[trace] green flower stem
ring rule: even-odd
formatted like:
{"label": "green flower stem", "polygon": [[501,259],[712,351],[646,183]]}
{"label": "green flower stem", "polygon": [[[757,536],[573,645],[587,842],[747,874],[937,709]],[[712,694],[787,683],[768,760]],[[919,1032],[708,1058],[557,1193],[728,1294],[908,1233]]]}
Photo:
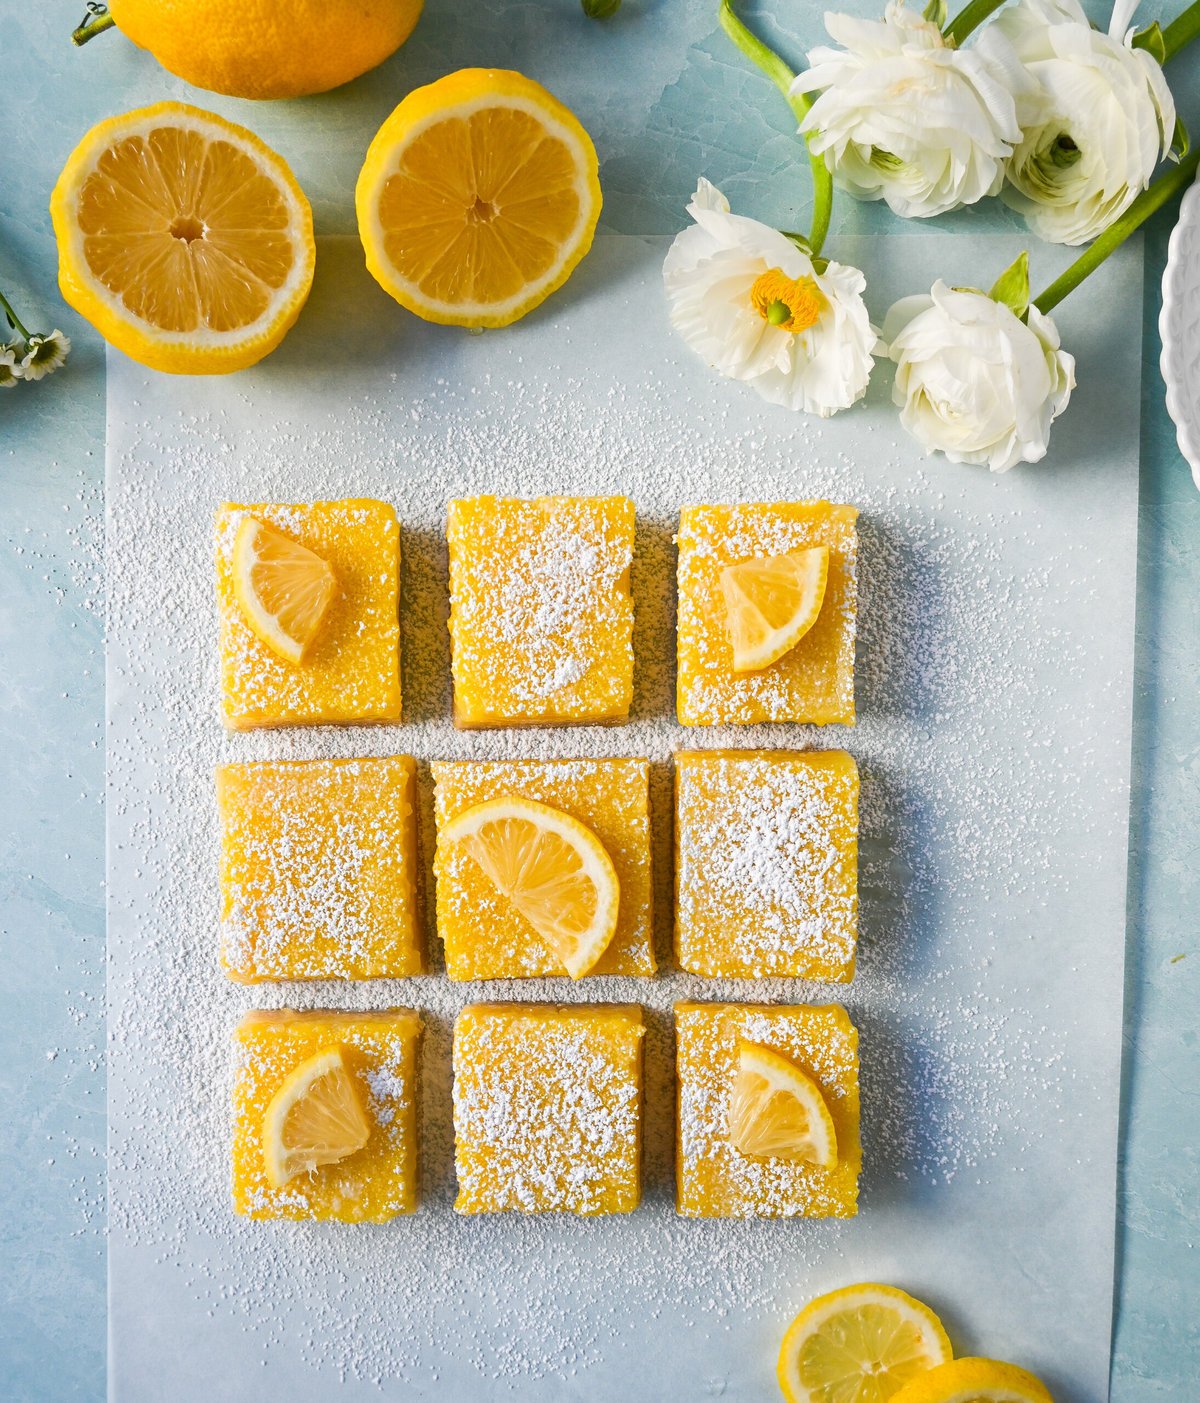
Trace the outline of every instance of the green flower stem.
{"label": "green flower stem", "polygon": [[959,47],[973,31],[997,9],[1003,4],[1006,0],[970,0],[965,6],[944,29],[944,37]]}
{"label": "green flower stem", "polygon": [[115,21],[103,4],[90,4],[85,19],[72,31],[71,38],[74,45],[82,46],[101,33],[114,26]]}
{"label": "green flower stem", "polygon": [[0,309],[4,312],[13,328],[27,345],[30,340],[30,334],[21,322],[4,294],[0,291]]}
{"label": "green flower stem", "polygon": [[[720,0],[719,19],[722,27],[738,49],[766,75],[782,93],[798,122],[802,122],[812,105],[806,94],[793,95],[789,90],[796,75],[781,58],[749,30],[734,13],[731,0]],[[814,189],[814,206],[811,230],[806,241],[813,257],[819,255],[829,230],[833,195],[832,177],[824,160],[806,141]]]}
{"label": "green flower stem", "polygon": [[1169,60],[1188,44],[1200,35],[1200,0],[1194,1],[1162,31],[1165,53],[1165,61]]}
{"label": "green flower stem", "polygon": [[1076,287],[1148,218],[1186,188],[1195,177],[1200,159],[1200,146],[1191,152],[1175,167],[1144,190],[1120,218],[1094,240],[1084,253],[1036,298],[1033,305],[1046,314]]}

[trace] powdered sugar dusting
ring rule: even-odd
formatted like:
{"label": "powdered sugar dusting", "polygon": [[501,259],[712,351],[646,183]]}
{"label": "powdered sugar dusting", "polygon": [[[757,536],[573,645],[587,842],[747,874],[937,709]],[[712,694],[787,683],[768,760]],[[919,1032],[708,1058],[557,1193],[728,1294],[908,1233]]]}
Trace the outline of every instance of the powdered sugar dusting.
{"label": "powdered sugar dusting", "polygon": [[[1077,944],[1065,958],[1055,936],[1064,912],[1095,895],[1094,853],[1122,849],[1125,791],[1107,720],[1120,701],[1099,686],[1076,692],[1070,716],[1046,707],[1044,680],[1058,671],[1109,677],[1084,622],[1112,600],[1100,539],[1068,501],[1034,511],[1022,486],[914,460],[883,404],[822,425],[751,403],[683,358],[644,307],[657,294],[659,252],[622,239],[593,253],[613,370],[580,367],[595,337],[548,316],[504,336],[461,338],[405,324],[405,351],[360,325],[344,372],[330,366],[335,307],[326,308],[320,367],[265,367],[219,385],[161,380],[115,360],[110,367],[109,589],[112,1268],[115,1299],[166,1297],[210,1339],[274,1374],[302,1364],[321,1385],[550,1399],[577,1373],[611,1384],[654,1377],[660,1352],[698,1397],[713,1377],[762,1397],[782,1324],[815,1289],[880,1272],[931,1284],[978,1320],[1033,1299],[1006,1255],[980,1259],[1019,1188],[1048,1248],[1077,1235],[1087,1196],[1050,1214],[1044,1184],[1070,1171],[1096,1120],[1113,1112],[1080,1021],[1105,1007]],[[796,981],[706,981],[671,970],[654,979],[611,977],[584,989],[556,980],[461,986],[434,975],[366,984],[233,986],[217,966],[215,764],[227,760],[414,754],[418,759],[422,873],[427,896],[433,851],[429,759],[649,757],[657,931],[671,930],[671,751],[706,746],[847,746],[862,769],[859,975],[839,993],[860,1033],[864,1154],[859,1217],[844,1223],[683,1222],[673,1213],[673,1003],[680,997],[827,1002],[829,988]],[[462,733],[450,722],[446,500],[457,495],[561,492],[632,494],[639,513],[633,566],[635,683],[629,726]],[[211,513],[219,500],[301,502],[357,493],[395,503],[402,527],[403,726],[224,734],[218,714]],[[423,1015],[422,1210],[388,1229],[253,1224],[233,1218],[229,1203],[229,1033],[252,1005],[420,1008]],[[629,1001],[646,1007],[646,1201],[635,1214],[596,1220],[455,1214],[449,1029],[466,1002],[500,998]],[[857,730],[775,726],[684,731],[673,719],[675,531],[683,502],[825,499],[860,507]],[[358,250],[324,243],[323,265],[357,297]],[[949,1253],[937,1225],[972,1223]]]}

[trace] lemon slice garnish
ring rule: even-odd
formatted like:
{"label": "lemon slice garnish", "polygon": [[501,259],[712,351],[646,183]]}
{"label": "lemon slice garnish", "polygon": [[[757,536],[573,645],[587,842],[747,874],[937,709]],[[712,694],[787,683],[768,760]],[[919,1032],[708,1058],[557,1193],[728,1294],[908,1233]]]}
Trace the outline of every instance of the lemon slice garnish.
{"label": "lemon slice garnish", "polygon": [[70,156],[53,191],[50,207],[58,245],[60,286],[66,300],[114,346],[148,367],[174,373],[217,373],[245,368],[275,348],[296,319],[311,287],[315,258],[311,209],[285,161],[248,130],[202,109],[168,102],[116,116],[91,128]]}
{"label": "lemon slice garnish", "polygon": [[524,315],[562,285],[591,245],[601,205],[597,158],[591,139],[572,113],[540,85],[516,72],[466,68],[409,93],[384,123],[370,145],[356,188],[358,225],[369,271],[390,295],[407,308],[429,321],[475,327],[502,327]]}
{"label": "lemon slice garnish", "polygon": [[371,1122],[364,1107],[354,1075],[347,1066],[341,1047],[335,1046],[317,1052],[292,1071],[269,1102],[263,1118],[263,1152],[267,1178],[272,1187],[281,1187],[297,1174],[341,1161],[365,1146],[371,1133]]}
{"label": "lemon slice garnish", "polygon": [[823,1095],[817,1085],[788,1058],[771,1049],[741,1039],[738,1049],[738,1070],[732,1090],[729,1117],[729,1138],[735,1149],[750,1159],[780,1159],[809,1162],[830,1169],[837,1163],[836,1131]]}
{"label": "lemon slice garnish", "polygon": [[467,809],[442,829],[441,841],[448,845],[461,844],[498,891],[528,921],[574,979],[591,971],[609,944],[616,929],[620,885],[610,857],[591,830],[567,814],[539,802],[514,797],[494,799]]}
{"label": "lemon slice garnish", "polygon": [[762,671],[783,656],[811,629],[819,614],[824,599],[829,567],[829,548],[821,546],[785,555],[757,558],[723,568],[719,578],[725,605],[727,630],[733,652],[734,672]]}
{"label": "lemon slice garnish", "polygon": [[952,1348],[940,1321],[927,1306],[895,1287],[865,1282],[843,1288],[813,1300],[797,1316],[785,1334],[778,1361],[778,1381],[789,1403],[888,1403],[908,1381],[951,1359]]}
{"label": "lemon slice garnish", "polygon": [[892,1397],[891,1403],[1053,1403],[1052,1396],[1040,1380],[1027,1371],[1013,1364],[982,1358],[970,1357],[948,1362],[915,1377]]}
{"label": "lemon slice garnish", "polygon": [[235,596],[247,623],[262,642],[283,659],[293,664],[300,663],[316,638],[336,593],[336,579],[330,565],[320,556],[274,528],[248,516],[239,525],[232,552],[232,579]]}

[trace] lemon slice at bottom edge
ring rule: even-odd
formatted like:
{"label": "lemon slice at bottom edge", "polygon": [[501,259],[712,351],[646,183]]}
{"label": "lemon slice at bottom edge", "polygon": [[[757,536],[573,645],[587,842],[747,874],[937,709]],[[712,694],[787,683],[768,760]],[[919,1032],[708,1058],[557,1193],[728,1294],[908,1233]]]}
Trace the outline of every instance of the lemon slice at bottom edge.
{"label": "lemon slice at bottom edge", "polygon": [[895,1287],[874,1283],[852,1285],[814,1299],[798,1314],[784,1335],[778,1362],[778,1379],[787,1403],[889,1403],[911,1379],[952,1359],[951,1344],[936,1314],[920,1301]]}
{"label": "lemon slice at bottom edge", "polygon": [[984,1358],[967,1357],[948,1362],[915,1377],[892,1397],[891,1403],[1054,1403],[1051,1394],[1036,1376],[1013,1364]]}

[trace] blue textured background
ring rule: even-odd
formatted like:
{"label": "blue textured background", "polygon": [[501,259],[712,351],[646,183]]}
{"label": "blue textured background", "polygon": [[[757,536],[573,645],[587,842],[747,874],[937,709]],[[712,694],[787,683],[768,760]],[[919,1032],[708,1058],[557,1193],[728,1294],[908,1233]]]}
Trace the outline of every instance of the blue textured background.
{"label": "blue textured background", "polygon": [[[46,198],[62,162],[83,131],[100,117],[167,97],[193,101],[251,126],[287,157],[313,202],[318,233],[353,229],[352,184],[371,133],[409,87],[474,63],[518,67],[545,82],[581,116],[601,150],[605,227],[620,232],[674,232],[699,172],[717,181],[740,210],[791,228],[803,226],[809,197],[806,171],[785,105],[719,33],[711,0],[627,0],[617,19],[602,25],[583,20],[575,0],[432,0],[410,44],[383,67],[334,95],[257,106],[192,91],[114,32],[78,53],[68,43],[82,0],[0,0],[0,50],[5,80],[0,158],[0,284],[33,330],[61,326],[75,342],[68,368],[50,381],[0,394],[0,950],[0,1396],[17,1403],[104,1397],[104,1042],[102,569],[103,349],[97,337],[59,302]],[[1112,1391],[1115,1403],[1193,1399],[1200,1377],[1197,1234],[1200,1229],[1200,946],[1200,499],[1177,452],[1158,373],[1158,289],[1172,214],[1149,225],[1145,318],[1137,654],[1116,1336]],[[818,6],[799,0],[784,6],[748,5],[746,17],[794,62],[821,37]],[[1167,72],[1188,125],[1200,133],[1200,54],[1186,53]],[[838,201],[833,234],[896,228],[885,208]],[[995,202],[939,221],[938,230],[1014,228],[1015,219]],[[1179,5],[1144,4],[1138,21],[1174,15]],[[843,0],[842,8],[874,14],[876,0]]]}

